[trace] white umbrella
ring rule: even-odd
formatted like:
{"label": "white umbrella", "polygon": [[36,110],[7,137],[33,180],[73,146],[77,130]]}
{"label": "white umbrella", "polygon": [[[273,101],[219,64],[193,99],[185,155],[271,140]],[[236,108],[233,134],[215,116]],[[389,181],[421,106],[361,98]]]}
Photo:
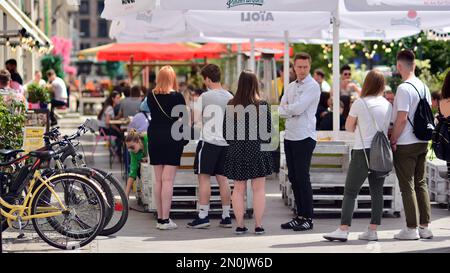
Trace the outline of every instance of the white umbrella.
{"label": "white umbrella", "polygon": [[450,2],[443,0],[432,1],[428,0],[344,0],[346,8],[351,11],[406,11],[410,10],[423,11],[450,11]]}
{"label": "white umbrella", "polygon": [[431,28],[442,28],[450,26],[450,11],[412,11],[396,11],[372,12],[341,12],[340,23],[341,28],[369,30],[374,30],[378,29],[388,31],[414,30],[419,31]]}
{"label": "white umbrella", "polygon": [[126,1],[116,0],[104,0],[104,9],[101,16],[102,18],[111,20],[124,15],[136,13],[140,11],[147,10],[153,10],[156,6],[156,0],[134,0],[130,1],[130,0]]}
{"label": "white umbrella", "polygon": [[326,11],[330,12],[336,9],[338,4],[338,0],[188,0],[190,1],[182,0],[161,0],[161,5],[164,9],[171,10],[222,10],[255,11]]}

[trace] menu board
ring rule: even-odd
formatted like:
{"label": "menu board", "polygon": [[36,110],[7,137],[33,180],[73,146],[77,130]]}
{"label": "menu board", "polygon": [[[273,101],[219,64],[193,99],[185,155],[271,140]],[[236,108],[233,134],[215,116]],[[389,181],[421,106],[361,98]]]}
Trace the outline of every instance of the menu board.
{"label": "menu board", "polygon": [[24,132],[23,150],[28,153],[28,152],[40,149],[45,145],[43,138],[43,136],[49,129],[49,110],[29,110],[26,114],[26,118]]}

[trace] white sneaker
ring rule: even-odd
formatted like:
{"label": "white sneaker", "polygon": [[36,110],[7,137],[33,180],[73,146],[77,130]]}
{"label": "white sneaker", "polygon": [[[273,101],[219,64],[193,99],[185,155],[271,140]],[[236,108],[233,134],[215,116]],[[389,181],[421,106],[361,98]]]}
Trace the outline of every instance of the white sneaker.
{"label": "white sneaker", "polygon": [[330,241],[334,241],[336,240],[341,242],[345,242],[348,240],[348,236],[349,232],[348,231],[344,231],[339,228],[333,232],[323,235],[323,239],[324,238]]}
{"label": "white sneaker", "polygon": [[433,238],[433,234],[429,228],[427,227],[419,227],[418,232],[419,230],[419,235],[421,239],[431,239]]}
{"label": "white sneaker", "polygon": [[157,229],[161,229],[161,224],[159,223],[157,223],[156,226]]}
{"label": "white sneaker", "polygon": [[369,228],[368,227],[367,231],[359,235],[358,238],[359,240],[372,241],[378,241],[377,231],[372,230]]}
{"label": "white sneaker", "polygon": [[416,240],[420,239],[419,233],[417,228],[412,229],[410,228],[404,227],[399,233],[394,235],[394,239],[401,240]]}
{"label": "white sneaker", "polygon": [[162,230],[170,230],[177,229],[178,226],[170,219],[169,218],[169,223],[164,224],[160,224],[160,225],[159,229]]}

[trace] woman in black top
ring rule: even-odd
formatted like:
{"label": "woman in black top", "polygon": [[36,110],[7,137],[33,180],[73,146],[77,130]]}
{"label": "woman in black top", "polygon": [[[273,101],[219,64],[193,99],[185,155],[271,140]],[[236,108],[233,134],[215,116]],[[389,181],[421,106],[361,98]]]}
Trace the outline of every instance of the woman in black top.
{"label": "woman in black top", "polygon": [[[158,219],[157,228],[163,230],[174,229],[178,227],[169,217],[172,200],[174,180],[178,166],[180,166],[181,157],[183,152],[184,144],[183,139],[179,140],[179,136],[172,135],[172,127],[179,125],[173,123],[183,119],[183,113],[187,113],[186,104],[183,95],[174,90],[178,90],[178,85],[175,72],[171,66],[165,66],[160,71],[157,78],[157,86],[153,91],[148,94],[147,101],[151,114],[152,119],[149,121],[148,133],[150,164],[154,166],[155,176],[155,200],[157,209]],[[172,117],[173,109],[177,116]],[[182,133],[182,130],[177,131]]]}
{"label": "woman in black top", "polygon": [[[225,176],[230,179],[235,180],[232,201],[233,208],[237,223],[236,234],[243,234],[248,230],[244,225],[244,199],[246,191],[247,180],[252,180],[253,200],[253,204],[255,220],[255,234],[263,234],[262,220],[265,207],[265,180],[266,176],[271,175],[273,168],[273,160],[270,152],[264,144],[268,145],[271,141],[271,113],[270,106],[266,101],[260,100],[259,91],[259,84],[255,74],[249,71],[245,71],[241,73],[238,84],[238,88],[235,96],[229,103],[225,113],[223,130],[225,138],[229,144],[225,165]],[[242,111],[245,107],[246,113]]]}

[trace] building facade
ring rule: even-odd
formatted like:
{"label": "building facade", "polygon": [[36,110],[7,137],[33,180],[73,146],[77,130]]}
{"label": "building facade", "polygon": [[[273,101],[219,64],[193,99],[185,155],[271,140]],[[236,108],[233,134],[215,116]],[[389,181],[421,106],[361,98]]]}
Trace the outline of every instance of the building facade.
{"label": "building facade", "polygon": [[109,38],[109,30],[111,22],[101,18],[101,14],[104,8],[104,0],[79,0],[79,10],[77,16],[75,20],[75,27],[78,31],[79,37],[78,45],[76,46],[76,50],[82,50],[88,48],[95,47],[114,42]]}
{"label": "building facade", "polygon": [[[75,29],[75,17],[78,10],[78,6],[76,1],[46,0],[9,0],[13,4],[25,14],[30,19],[32,24],[34,24],[49,38],[56,36],[62,38],[74,40],[77,36]],[[13,58],[17,60],[18,64],[18,71],[22,76],[24,82],[28,82],[32,80],[36,70],[40,69],[40,62],[41,56],[35,51],[31,52],[20,47],[14,48],[4,43],[0,48],[0,68],[4,68],[4,62],[9,59]],[[0,14],[0,28],[4,32],[15,32],[22,28],[17,19],[9,15],[3,10]]]}

